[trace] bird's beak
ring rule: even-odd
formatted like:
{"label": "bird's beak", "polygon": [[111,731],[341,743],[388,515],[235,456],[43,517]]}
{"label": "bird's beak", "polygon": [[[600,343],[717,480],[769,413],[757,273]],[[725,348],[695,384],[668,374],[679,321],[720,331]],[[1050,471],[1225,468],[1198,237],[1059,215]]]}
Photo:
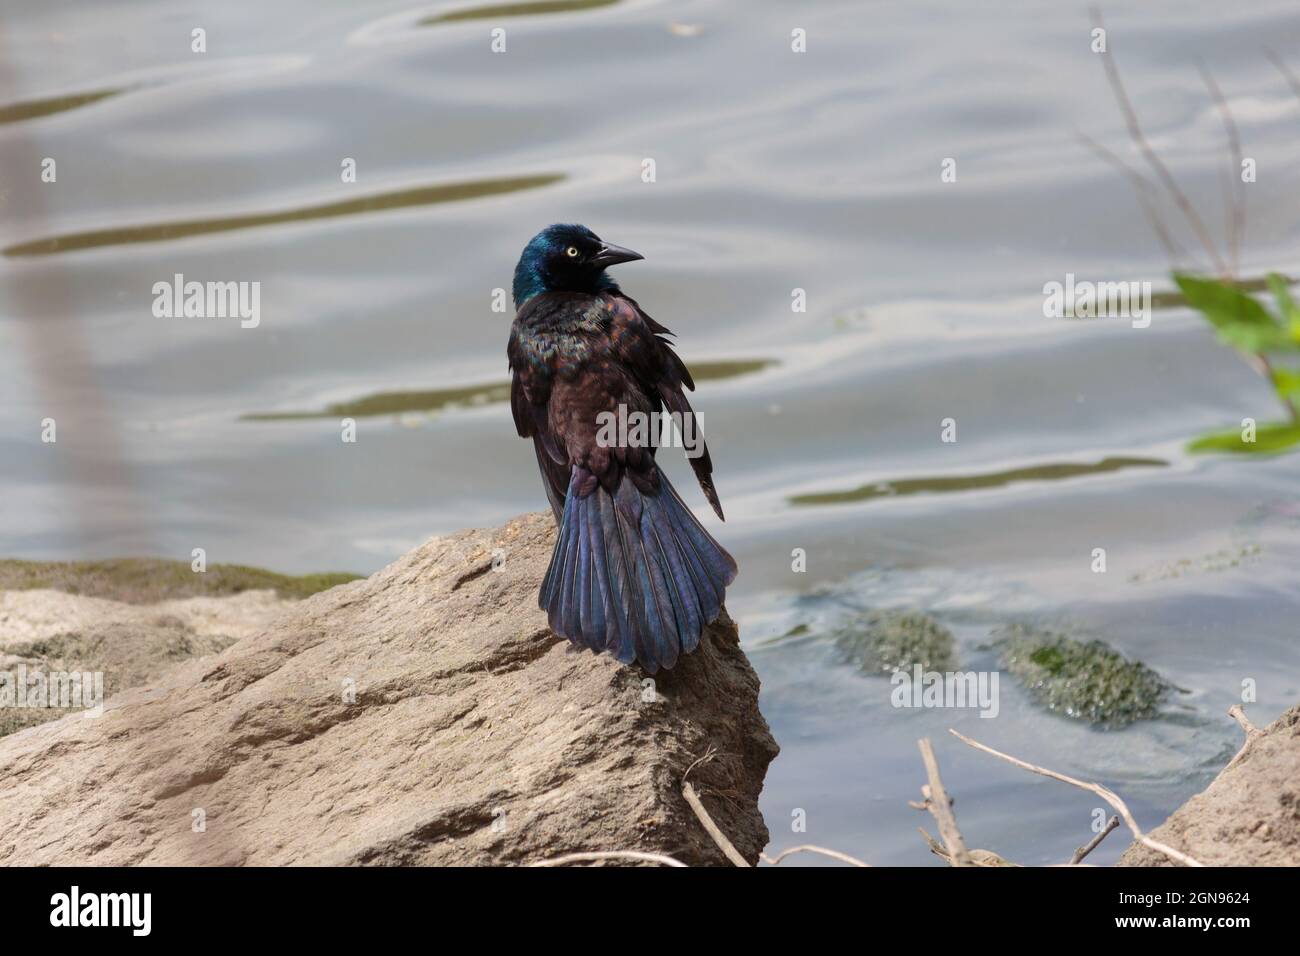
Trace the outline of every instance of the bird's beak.
{"label": "bird's beak", "polygon": [[606,243],[591,261],[602,268],[621,263],[644,259],[643,255],[629,249],[615,245]]}

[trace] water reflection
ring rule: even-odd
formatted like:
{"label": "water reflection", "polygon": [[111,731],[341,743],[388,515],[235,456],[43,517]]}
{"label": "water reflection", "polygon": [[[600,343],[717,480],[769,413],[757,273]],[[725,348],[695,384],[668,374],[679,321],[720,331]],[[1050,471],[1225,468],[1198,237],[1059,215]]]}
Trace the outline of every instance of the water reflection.
{"label": "water reflection", "polygon": [[0,125],[19,122],[76,109],[126,92],[131,88],[106,89],[17,102],[0,107]]}
{"label": "water reflection", "polygon": [[848,490],[797,495],[789,498],[792,505],[820,505],[856,502],[883,497],[895,497],[925,493],[946,493],[1000,487],[1023,481],[1055,481],[1087,475],[1107,473],[1135,467],[1165,467],[1169,462],[1151,458],[1108,457],[1096,463],[1058,463],[1039,465],[977,475],[936,476],[873,483]]}
{"label": "water reflection", "polygon": [[2,250],[4,255],[11,258],[48,255],[106,246],[167,241],[199,235],[260,227],[285,223],[333,218],[391,209],[459,201],[549,186],[564,179],[564,174],[540,174],[531,176],[477,180],[423,186],[365,196],[354,199],[271,212],[210,219],[166,222],[65,234],[11,245]]}
{"label": "water reflection", "polygon": [[418,21],[416,25],[422,27],[451,22],[578,11],[615,5],[619,0],[538,0],[534,2],[492,4],[460,9],[428,16]]}
{"label": "water reflection", "polygon": [[[346,417],[363,417],[409,413],[430,413],[452,408],[477,406],[508,401],[510,386],[508,381],[440,389],[378,393],[350,401],[332,404],[320,411],[300,411],[249,413],[240,417],[245,421],[267,421]],[[691,375],[696,382],[733,378],[755,373],[778,363],[770,360],[722,361],[694,363]]]}

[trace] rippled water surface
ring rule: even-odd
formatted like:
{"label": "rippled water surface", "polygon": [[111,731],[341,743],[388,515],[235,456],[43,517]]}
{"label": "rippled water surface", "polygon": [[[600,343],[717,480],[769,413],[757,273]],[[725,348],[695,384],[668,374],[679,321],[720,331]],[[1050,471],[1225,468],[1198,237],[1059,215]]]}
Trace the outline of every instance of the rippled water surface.
{"label": "rippled water surface", "polygon": [[[1087,10],[1071,3],[706,3],[594,0],[491,4],[86,2],[38,4],[4,0],[0,28],[0,444],[4,555],[64,559],[142,553],[257,564],[285,571],[374,570],[430,535],[545,506],[530,449],[514,435],[503,393],[508,316],[491,308],[525,240],[546,222],[577,220],[647,256],[618,270],[626,289],[672,330],[693,368],[728,524],[712,526],[743,568],[728,603],[763,681],[763,708],[782,747],[762,797],[775,848],[812,841],[883,863],[933,863],[917,834],[918,736],[932,736],[968,842],[1026,863],[1059,862],[1087,838],[1095,798],[991,761],[945,735],[950,726],[1025,758],[1110,784],[1152,825],[1211,778],[1240,741],[1224,711],[1254,679],[1256,721],[1269,721],[1299,695],[1300,456],[1188,456],[1185,442],[1206,430],[1279,417],[1272,392],[1184,309],[1160,309],[1146,330],[1119,319],[1044,319],[1042,285],[1070,274],[1101,280],[1146,279],[1167,290],[1169,264],[1124,176],[1080,143],[1080,131],[1127,158],[1134,155],[1090,42]],[[1297,272],[1300,103],[1263,52],[1269,47],[1300,69],[1300,14],[1291,3],[1155,2],[1106,11],[1111,44],[1150,139],[1220,238],[1226,147],[1220,117],[1196,70],[1202,61],[1224,90],[1259,179],[1250,185],[1240,273]],[[1159,718],[1106,732],[1042,712],[1007,678],[998,715],[891,707],[888,681],[846,669],[822,635],[856,609],[924,609],[954,630],[963,668],[992,668],[987,636],[1006,621],[1030,621],[1102,638],[1183,688]],[[154,318],[152,286],[179,273],[188,279],[261,282],[261,320]],[[358,443],[341,443],[338,418],[357,416]],[[58,444],[39,443],[43,418],[58,420]],[[1094,857],[1113,861],[1125,842],[1116,835]],[[791,52],[791,29],[807,30],[807,53]],[[193,28],[206,29],[207,53],[191,52]],[[957,421],[957,442],[939,440],[944,418]],[[1093,549],[1107,549],[1107,573],[1093,573]],[[57,161],[57,182],[41,183],[44,158]],[[685,491],[690,474],[680,460],[668,469]],[[956,159],[956,182],[940,182],[944,159]],[[794,548],[807,552],[807,572],[791,572]],[[807,311],[791,311],[793,289],[806,290]],[[344,160],[356,161],[356,183],[340,181]],[[490,52],[496,28],[505,29],[506,53]]]}

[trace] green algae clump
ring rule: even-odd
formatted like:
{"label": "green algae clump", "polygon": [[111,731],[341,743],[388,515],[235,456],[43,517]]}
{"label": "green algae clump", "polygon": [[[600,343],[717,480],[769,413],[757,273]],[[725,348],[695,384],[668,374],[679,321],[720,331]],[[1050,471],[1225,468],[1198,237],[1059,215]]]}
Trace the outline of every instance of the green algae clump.
{"label": "green algae clump", "polygon": [[910,671],[918,664],[926,671],[953,671],[956,667],[955,640],[950,631],[926,614],[912,611],[874,611],[862,615],[836,629],[833,634],[835,644],[847,660],[866,673],[891,675],[898,670]]}
{"label": "green algae clump", "polygon": [[1144,663],[1129,660],[1101,640],[1080,640],[1058,633],[1037,630],[1021,625],[1013,625],[1000,630],[994,645],[1000,653],[1000,663],[1030,694],[1037,703],[1061,715],[1085,721],[1106,729],[1117,729],[1154,715],[1172,686]]}

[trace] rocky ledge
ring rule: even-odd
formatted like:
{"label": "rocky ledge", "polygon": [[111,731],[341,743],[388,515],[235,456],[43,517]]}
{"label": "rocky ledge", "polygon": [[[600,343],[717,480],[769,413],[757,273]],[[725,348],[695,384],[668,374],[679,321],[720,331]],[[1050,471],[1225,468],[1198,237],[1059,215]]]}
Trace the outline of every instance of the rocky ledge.
{"label": "rocky ledge", "polygon": [[653,681],[641,671],[572,647],[551,633],[535,599],[555,535],[549,515],[529,515],[492,531],[469,531],[431,541],[371,576],[284,606],[219,653],[175,664],[145,684],[109,693],[101,717],[74,713],[0,738],[0,863],[14,865],[525,864],[579,851],[634,850],[667,853],[690,865],[726,863],[681,796],[683,774],[697,761],[690,778],[720,828],[752,863],[769,838],[756,802],[777,747],[757,706],[759,684],[726,613],[706,634],[698,651]]}
{"label": "rocky ledge", "polygon": [[[1300,866],[1300,707],[1298,703],[1257,735],[1251,734],[1244,748],[1205,790],[1190,799],[1149,835],[1205,864],[1215,866]],[[1120,866],[1158,866],[1173,865],[1166,857],[1134,841],[1121,857]]]}

